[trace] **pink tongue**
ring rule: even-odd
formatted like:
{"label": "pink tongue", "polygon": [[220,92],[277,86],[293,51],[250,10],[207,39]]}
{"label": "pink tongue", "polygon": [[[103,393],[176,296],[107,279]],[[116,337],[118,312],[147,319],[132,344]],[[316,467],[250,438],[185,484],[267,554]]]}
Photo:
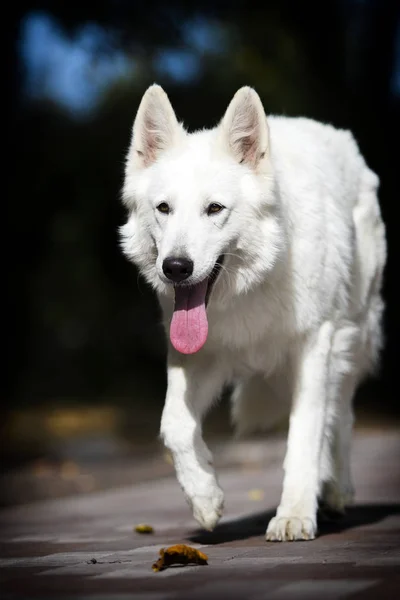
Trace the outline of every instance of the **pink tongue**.
{"label": "pink tongue", "polygon": [[208,283],[207,279],[196,285],[188,287],[178,285],[175,289],[175,304],[174,311],[170,327],[170,339],[172,344],[176,350],[184,354],[192,354],[200,350],[206,341],[208,333],[208,324],[206,312],[205,301]]}

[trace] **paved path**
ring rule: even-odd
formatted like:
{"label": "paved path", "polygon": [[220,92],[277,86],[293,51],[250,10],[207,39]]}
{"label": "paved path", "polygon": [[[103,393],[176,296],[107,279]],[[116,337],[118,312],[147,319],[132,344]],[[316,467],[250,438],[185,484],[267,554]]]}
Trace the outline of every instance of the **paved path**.
{"label": "paved path", "polygon": [[[169,476],[123,488],[4,509],[0,513],[1,542],[0,583],[2,598],[61,598],[103,600],[216,599],[277,600],[400,599],[400,432],[357,433],[354,445],[353,464],[357,492],[356,503],[342,522],[322,525],[319,538],[313,542],[269,543],[264,542],[265,528],[280,495],[284,441],[250,442],[216,448],[216,457],[221,482],[226,494],[226,510],[224,519],[213,534],[197,530],[174,477]],[[209,557],[209,565],[171,568],[161,573],[153,573],[151,568],[160,548],[177,543],[188,543],[203,550]],[[134,525],[148,521],[154,528],[154,534],[145,536],[134,533]]]}

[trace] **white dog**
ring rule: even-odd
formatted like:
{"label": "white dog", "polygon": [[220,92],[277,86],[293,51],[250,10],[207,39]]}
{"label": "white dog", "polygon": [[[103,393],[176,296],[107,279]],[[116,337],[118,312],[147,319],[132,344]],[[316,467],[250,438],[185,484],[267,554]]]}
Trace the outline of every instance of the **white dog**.
{"label": "white dog", "polygon": [[381,322],[384,306],[380,293],[386,254],[385,230],[377,199],[378,177],[367,167],[350,132],[303,118],[266,117],[259,95],[250,87],[242,87],[235,95],[218,127],[189,134],[178,121],[166,94],[155,84],[144,93],[134,124],[132,142],[127,159],[123,197],[130,216],[121,231],[124,254],[134,263],[159,296],[170,341],[168,355],[168,388],[161,423],[161,437],[173,456],[177,477],[197,521],[210,531],[223,513],[223,494],[212,465],[212,456],[202,437],[201,420],[227,382],[234,383],[233,418],[240,432],[269,427],[284,414],[290,417],[282,497],[275,517],[268,523],[266,540],[310,540],[316,536],[318,499],[340,512],[353,496],[349,463],[353,396],[358,383],[375,367],[382,343]]}

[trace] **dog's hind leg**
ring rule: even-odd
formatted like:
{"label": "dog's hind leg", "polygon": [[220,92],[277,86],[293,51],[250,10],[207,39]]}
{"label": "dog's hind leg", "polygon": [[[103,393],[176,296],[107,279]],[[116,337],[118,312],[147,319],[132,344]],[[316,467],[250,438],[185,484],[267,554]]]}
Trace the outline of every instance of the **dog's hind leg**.
{"label": "dog's hind leg", "polygon": [[252,433],[256,431],[266,431],[270,430],[281,422],[284,418],[288,416],[290,409],[290,402],[288,402],[288,394],[284,388],[282,377],[278,377],[274,376],[266,379],[261,375],[255,375],[247,379],[242,381],[236,385],[231,397],[231,418],[238,436],[244,436]]}
{"label": "dog's hind leg", "polygon": [[353,502],[354,490],[352,482],[350,461],[352,429],[354,420],[352,405],[352,400],[354,387],[349,381],[349,389],[343,393],[340,403],[341,414],[334,418],[334,422],[326,425],[323,451],[321,455],[320,470],[320,505],[322,510],[339,514],[344,514],[346,506]]}
{"label": "dog's hind leg", "polygon": [[352,402],[356,386],[356,379],[353,373],[345,374],[340,383],[331,390],[332,396],[328,399],[324,431],[324,437],[320,460],[320,493],[321,509],[343,514],[346,506],[353,502],[354,490],[352,482],[350,461],[352,432],[354,419]]}
{"label": "dog's hind leg", "polygon": [[354,492],[351,475],[350,460],[352,430],[354,421],[353,410],[353,398],[362,373],[362,367],[365,362],[362,329],[359,325],[348,322],[340,327],[335,333],[333,343],[330,370],[330,378],[326,410],[323,445],[320,460],[320,496],[322,508],[326,508],[334,512],[343,513],[347,505],[352,503]]}

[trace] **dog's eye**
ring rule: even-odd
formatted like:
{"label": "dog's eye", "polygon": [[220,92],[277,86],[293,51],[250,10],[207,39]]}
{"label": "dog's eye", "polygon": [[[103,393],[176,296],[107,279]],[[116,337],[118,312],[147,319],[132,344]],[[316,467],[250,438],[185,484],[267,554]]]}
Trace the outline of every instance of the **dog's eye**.
{"label": "dog's eye", "polygon": [[168,214],[170,211],[169,205],[165,202],[161,202],[157,207],[157,210],[165,214]]}
{"label": "dog's eye", "polygon": [[215,214],[221,212],[224,208],[225,207],[217,203],[212,203],[208,206],[207,213],[208,215]]}

